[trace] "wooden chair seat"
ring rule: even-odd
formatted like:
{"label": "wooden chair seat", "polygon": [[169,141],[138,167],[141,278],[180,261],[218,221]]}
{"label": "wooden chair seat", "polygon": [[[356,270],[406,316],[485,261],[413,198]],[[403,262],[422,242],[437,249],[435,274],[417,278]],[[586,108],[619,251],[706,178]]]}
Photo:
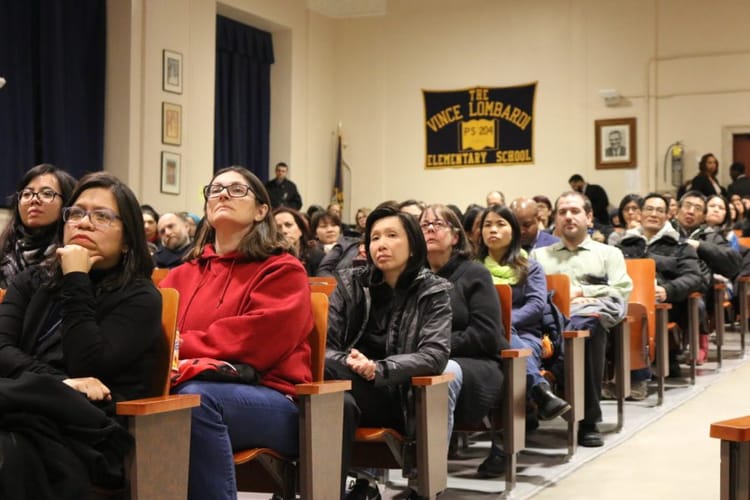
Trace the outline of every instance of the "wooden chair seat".
{"label": "wooden chair seat", "polygon": [[400,433],[394,429],[390,428],[373,428],[359,427],[355,434],[355,439],[358,441],[368,442],[377,441],[383,441],[387,439],[395,439],[399,441],[405,441],[405,437]]}
{"label": "wooden chair seat", "polygon": [[244,450],[234,453],[234,461],[235,465],[240,465],[256,459],[262,455],[269,455],[277,459],[291,462],[297,459],[294,457],[287,457],[270,448],[256,448],[252,449]]}
{"label": "wooden chair seat", "polygon": [[[585,339],[590,336],[590,332],[586,330],[571,331],[563,331],[564,353],[564,366],[565,380],[564,393],[565,399],[572,407],[564,417],[568,422],[568,458],[573,455],[577,447],[578,422],[583,419],[584,413]],[[546,278],[548,291],[554,291],[552,298],[553,302],[566,317],[570,318],[570,279],[567,275],[559,274],[548,274]]]}

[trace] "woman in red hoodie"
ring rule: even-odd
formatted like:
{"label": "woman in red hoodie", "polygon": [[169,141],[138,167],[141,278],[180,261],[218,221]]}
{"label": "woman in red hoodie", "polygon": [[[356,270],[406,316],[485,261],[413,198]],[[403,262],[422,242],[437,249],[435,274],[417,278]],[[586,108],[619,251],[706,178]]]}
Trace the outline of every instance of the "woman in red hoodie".
{"label": "woman in red hoodie", "polygon": [[179,371],[173,392],[201,394],[201,406],[192,414],[189,499],[235,499],[237,495],[232,450],[268,446],[285,454],[296,455],[298,443],[298,410],[292,398],[295,384],[311,381],[310,352],[307,338],[313,324],[307,275],[299,260],[289,253],[271,215],[269,196],[258,178],[243,167],[228,167],[218,172],[204,190],[206,223],[197,237],[187,263],[172,270],[159,286],[176,288],[180,293],[178,327],[180,332]]}

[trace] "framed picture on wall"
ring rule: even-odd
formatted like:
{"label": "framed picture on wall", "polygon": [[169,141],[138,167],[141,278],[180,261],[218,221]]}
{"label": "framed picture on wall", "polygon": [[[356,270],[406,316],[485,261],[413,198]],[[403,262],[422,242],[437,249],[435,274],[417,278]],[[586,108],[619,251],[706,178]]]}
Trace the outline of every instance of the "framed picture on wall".
{"label": "framed picture on wall", "polygon": [[171,50],[163,50],[163,90],[169,92],[180,94],[182,93],[182,54]]}
{"label": "framed picture on wall", "polygon": [[181,155],[176,153],[165,151],[161,151],[161,192],[169,194],[180,194],[181,163]]}
{"label": "framed picture on wall", "polygon": [[162,143],[172,145],[181,145],[181,106],[177,104],[167,102],[163,102],[162,125]]}
{"label": "framed picture on wall", "polygon": [[620,118],[616,119],[595,120],[596,169],[627,168],[635,168],[637,159],[636,118]]}

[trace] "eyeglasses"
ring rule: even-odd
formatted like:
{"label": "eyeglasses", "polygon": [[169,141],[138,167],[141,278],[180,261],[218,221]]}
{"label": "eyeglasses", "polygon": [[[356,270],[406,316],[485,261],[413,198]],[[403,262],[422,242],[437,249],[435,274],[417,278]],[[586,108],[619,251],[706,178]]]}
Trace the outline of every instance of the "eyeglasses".
{"label": "eyeglasses", "polygon": [[88,217],[90,222],[95,226],[100,227],[110,227],[116,219],[122,220],[120,216],[115,213],[110,209],[102,208],[87,211],[80,207],[73,206],[64,208],[62,212],[62,217],[64,222],[72,224],[80,224],[85,217]]}
{"label": "eyeglasses", "polygon": [[420,227],[423,232],[426,232],[432,227],[434,231],[442,231],[450,228],[451,226],[445,222],[441,220],[435,220],[433,221],[424,221],[420,223]]}
{"label": "eyeglasses", "polygon": [[52,203],[57,195],[62,198],[62,194],[58,193],[51,189],[43,189],[37,192],[36,192],[31,189],[24,189],[17,193],[19,200],[25,203],[29,203],[36,197],[40,202],[45,203]]}
{"label": "eyeglasses", "polygon": [[644,213],[648,214],[653,213],[660,214],[664,214],[666,213],[666,209],[662,207],[646,206],[645,206],[640,210]]}
{"label": "eyeglasses", "polygon": [[237,183],[233,183],[228,185],[218,184],[211,184],[204,186],[203,193],[206,199],[218,198],[222,191],[226,190],[229,197],[236,198],[240,198],[246,196],[251,189],[249,185]]}
{"label": "eyeglasses", "polygon": [[682,207],[683,207],[687,210],[693,209],[700,212],[704,212],[705,210],[705,206],[701,204],[696,204],[689,202],[685,201],[682,203]]}

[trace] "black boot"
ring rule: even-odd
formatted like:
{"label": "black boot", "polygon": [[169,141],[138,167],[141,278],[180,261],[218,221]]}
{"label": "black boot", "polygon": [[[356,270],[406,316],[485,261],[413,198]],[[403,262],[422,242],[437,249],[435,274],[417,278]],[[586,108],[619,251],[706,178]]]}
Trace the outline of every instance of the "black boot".
{"label": "black boot", "polygon": [[532,397],[538,408],[538,416],[540,420],[550,420],[562,415],[570,409],[570,404],[555,395],[552,391],[550,387],[545,381],[532,387],[531,393]]}

